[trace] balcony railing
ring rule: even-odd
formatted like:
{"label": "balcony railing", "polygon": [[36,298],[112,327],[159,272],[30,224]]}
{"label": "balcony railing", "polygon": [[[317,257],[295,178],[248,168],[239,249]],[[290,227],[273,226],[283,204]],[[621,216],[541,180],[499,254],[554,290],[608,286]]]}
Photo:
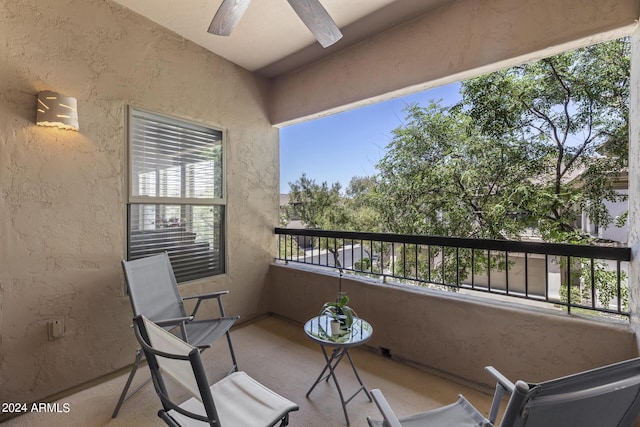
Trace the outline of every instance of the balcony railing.
{"label": "balcony railing", "polygon": [[480,292],[547,303],[575,312],[604,313],[628,317],[628,264],[631,252],[629,247],[580,245],[519,241],[491,240],[410,235],[276,228],[275,232],[279,237],[278,260],[322,267],[338,268],[355,273],[414,285],[440,288],[461,292]]}

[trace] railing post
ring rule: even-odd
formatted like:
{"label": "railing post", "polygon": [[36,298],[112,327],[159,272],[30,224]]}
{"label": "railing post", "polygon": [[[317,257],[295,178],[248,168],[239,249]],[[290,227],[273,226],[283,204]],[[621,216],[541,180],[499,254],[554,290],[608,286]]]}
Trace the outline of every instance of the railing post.
{"label": "railing post", "polygon": [[567,255],[567,269],[566,267],[567,275],[566,281],[567,297],[567,312],[571,314],[571,266],[571,257]]}

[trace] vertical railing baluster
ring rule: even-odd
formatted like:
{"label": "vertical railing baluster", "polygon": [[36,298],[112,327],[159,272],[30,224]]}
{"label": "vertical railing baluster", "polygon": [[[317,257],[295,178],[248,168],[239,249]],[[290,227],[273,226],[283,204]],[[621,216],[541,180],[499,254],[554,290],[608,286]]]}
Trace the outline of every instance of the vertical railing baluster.
{"label": "vertical railing baluster", "polygon": [[616,265],[617,263],[617,295],[618,299],[617,304],[617,310],[620,314],[622,311],[622,294],[621,285],[622,287],[621,280],[621,264],[620,260],[617,260]]}
{"label": "vertical railing baluster", "polygon": [[370,252],[369,256],[370,260],[370,272],[373,273],[373,269],[374,255],[373,257],[374,251],[374,247],[373,240],[371,240],[370,243]]}
{"label": "vertical railing baluster", "polygon": [[380,258],[380,266],[381,272],[380,270],[381,275],[383,278],[383,280],[385,280],[384,265],[384,244],[381,240],[380,242],[380,243],[381,248],[379,260]]}
{"label": "vertical railing baluster", "polygon": [[355,264],[354,260],[355,258],[354,245],[355,247],[353,238],[351,241],[351,270],[355,270]]}
{"label": "vertical railing baluster", "polygon": [[527,252],[524,253],[525,267],[525,296],[527,297],[529,296],[529,292],[528,269],[528,261],[529,253]]}
{"label": "vertical railing baluster", "polygon": [[460,285],[460,266],[459,251],[459,247],[456,247],[456,285],[459,289]]}
{"label": "vertical railing baluster", "polygon": [[475,249],[471,249],[471,288],[474,289],[475,289]]}
{"label": "vertical railing baluster", "polygon": [[545,254],[545,300],[549,302],[549,270],[548,265],[549,259],[547,254]]}
{"label": "vertical railing baluster", "polygon": [[406,243],[403,243],[402,255],[403,257],[403,277],[406,281],[407,277],[407,268],[406,255],[407,257],[406,250]]}
{"label": "vertical railing baluster", "polygon": [[441,245],[441,264],[442,276],[441,283],[446,286],[446,262],[445,247]]}
{"label": "vertical railing baluster", "polygon": [[591,290],[592,308],[596,308],[596,298],[595,271],[594,258],[590,258],[590,269],[591,281],[590,279],[591,285]]}
{"label": "vertical railing baluster", "polygon": [[568,263],[567,272],[567,310],[569,314],[571,311],[571,260],[571,256],[567,256],[567,265]]}
{"label": "vertical railing baluster", "polygon": [[[326,241],[326,245],[327,249],[325,254],[326,258],[325,266],[329,267],[329,252],[330,254],[329,247],[329,237],[327,237]],[[334,248],[335,246],[335,237],[334,239]],[[334,267],[338,267],[336,266],[334,265]],[[335,265],[335,262],[334,263]]]}
{"label": "vertical railing baluster", "polygon": [[419,246],[417,243],[415,246],[415,280],[418,281],[419,281],[419,249],[418,251]]}
{"label": "vertical railing baluster", "polygon": [[431,282],[431,266],[432,258],[431,249],[431,245],[428,245],[427,248],[427,254],[428,258],[427,269],[428,277],[427,279],[430,284]]}
{"label": "vertical railing baluster", "polygon": [[391,265],[391,275],[392,277],[396,277],[395,270],[396,259],[395,248],[395,242],[392,242],[391,247],[390,261]]}
{"label": "vertical railing baluster", "polygon": [[508,251],[505,251],[505,289],[507,296],[509,293],[509,266],[508,255]]}
{"label": "vertical railing baluster", "polygon": [[489,248],[487,251],[487,289],[490,293],[491,289],[491,251]]}
{"label": "vertical railing baluster", "polygon": [[[293,248],[291,243],[289,243],[290,247],[289,255],[288,257],[287,254],[288,245],[287,243],[288,241],[290,242],[292,241],[292,237],[288,235],[284,235],[285,240],[284,241],[284,254],[286,262],[287,264],[289,260],[289,256],[291,257],[291,259],[293,259],[292,252]],[[279,237],[283,237],[282,235]]]}

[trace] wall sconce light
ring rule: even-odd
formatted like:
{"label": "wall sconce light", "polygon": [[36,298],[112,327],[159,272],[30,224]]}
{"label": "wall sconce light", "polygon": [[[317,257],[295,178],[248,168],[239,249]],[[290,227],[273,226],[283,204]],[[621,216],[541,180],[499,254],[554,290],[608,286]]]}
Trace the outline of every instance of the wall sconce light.
{"label": "wall sconce light", "polygon": [[77,111],[77,102],[76,98],[66,96],[50,91],[43,91],[38,93],[37,120],[37,125],[57,127],[63,129],[73,130],[77,131],[79,127]]}

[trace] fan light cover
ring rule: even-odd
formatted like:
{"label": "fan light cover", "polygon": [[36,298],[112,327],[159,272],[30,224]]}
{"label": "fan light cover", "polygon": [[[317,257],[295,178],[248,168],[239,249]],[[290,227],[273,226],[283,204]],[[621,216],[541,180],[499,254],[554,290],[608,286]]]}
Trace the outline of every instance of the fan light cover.
{"label": "fan light cover", "polygon": [[37,120],[37,125],[57,127],[63,129],[73,130],[78,131],[79,125],[77,111],[77,101],[74,97],[69,97],[50,91],[43,91],[38,93]]}

